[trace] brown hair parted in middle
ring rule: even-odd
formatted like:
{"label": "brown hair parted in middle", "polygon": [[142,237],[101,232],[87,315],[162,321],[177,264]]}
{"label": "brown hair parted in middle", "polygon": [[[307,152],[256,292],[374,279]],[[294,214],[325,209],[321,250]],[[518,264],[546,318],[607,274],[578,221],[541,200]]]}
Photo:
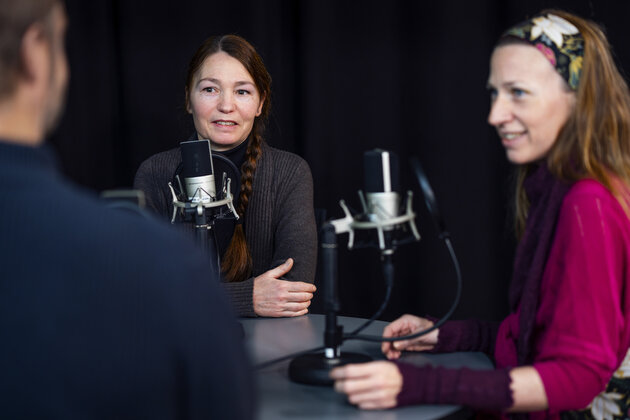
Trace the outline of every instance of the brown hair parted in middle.
{"label": "brown hair parted in middle", "polygon": [[244,163],[241,168],[241,187],[237,210],[242,222],[237,224],[230,244],[224,255],[221,267],[225,280],[229,282],[245,280],[252,272],[252,261],[245,237],[242,221],[252,192],[253,177],[258,161],[262,154],[263,135],[265,124],[270,112],[271,104],[271,78],[260,56],[249,42],[237,35],[225,35],[211,37],[204,41],[193,56],[189,64],[185,89],[185,95],[186,109],[190,103],[189,93],[195,76],[207,58],[216,53],[223,52],[238,60],[245,68],[253,79],[263,104],[260,115],[255,118],[249,140]]}

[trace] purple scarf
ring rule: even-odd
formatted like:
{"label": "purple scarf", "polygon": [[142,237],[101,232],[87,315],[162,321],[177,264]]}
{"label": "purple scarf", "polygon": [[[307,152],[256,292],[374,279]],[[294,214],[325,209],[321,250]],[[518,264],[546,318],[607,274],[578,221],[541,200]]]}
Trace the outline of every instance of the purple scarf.
{"label": "purple scarf", "polygon": [[535,334],[534,328],[539,299],[538,294],[544,271],[555,234],[558,216],[563,200],[570,186],[554,177],[549,171],[546,164],[541,164],[524,180],[524,188],[530,202],[530,206],[524,234],[517,247],[512,281],[509,293],[510,308],[514,313],[520,306],[519,329],[519,335],[517,345],[517,355],[518,365],[531,364],[532,338]]}

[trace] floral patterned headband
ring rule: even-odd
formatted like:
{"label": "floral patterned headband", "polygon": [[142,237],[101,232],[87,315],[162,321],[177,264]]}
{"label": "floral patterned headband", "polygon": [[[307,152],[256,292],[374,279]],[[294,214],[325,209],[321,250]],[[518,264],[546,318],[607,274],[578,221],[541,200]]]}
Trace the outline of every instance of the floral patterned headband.
{"label": "floral patterned headband", "polygon": [[578,29],[568,21],[556,15],[549,13],[545,15],[540,15],[519,24],[508,30],[502,35],[500,39],[515,38],[525,41],[538,49],[556,69],[574,92],[578,87],[581,74],[584,52],[584,40]]}

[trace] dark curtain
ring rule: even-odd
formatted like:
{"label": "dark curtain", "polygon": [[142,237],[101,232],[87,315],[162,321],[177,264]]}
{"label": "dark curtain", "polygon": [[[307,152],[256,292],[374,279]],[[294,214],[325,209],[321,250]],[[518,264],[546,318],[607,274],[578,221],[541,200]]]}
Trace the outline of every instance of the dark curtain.
{"label": "dark curtain", "polygon": [[[422,242],[399,248],[395,255],[396,277],[392,299],[383,319],[390,319],[404,312],[439,315],[446,312],[454,296],[455,274],[445,247],[439,241],[407,162],[410,155],[419,157],[431,181],[463,270],[464,290],[455,318],[500,319],[507,312],[507,289],[511,275],[514,241],[510,223],[512,172],[496,135],[486,122],[489,103],[486,88],[490,52],[501,31],[543,8],[559,7],[604,24],[621,68],[630,68],[629,38],[624,29],[630,10],[629,1],[390,1],[298,0],[181,1],[66,0],[70,22],[67,40],[71,72],[66,115],[50,141],[57,148],[65,173],[77,183],[95,191],[131,187],[137,166],[152,154],[174,147],[194,130],[183,105],[183,85],[188,61],[201,41],[213,34],[236,33],[251,41],[262,56],[273,79],[272,113],[265,136],[271,145],[297,153],[310,163],[315,183],[315,207],[326,210],[329,218],[342,217],[338,199],[344,199],[355,208],[360,207],[356,191],[362,188],[362,152],[378,146],[398,153],[402,163],[401,176],[404,188],[413,190]],[[385,291],[377,251],[344,249],[338,257],[342,314],[368,316],[379,306]]]}

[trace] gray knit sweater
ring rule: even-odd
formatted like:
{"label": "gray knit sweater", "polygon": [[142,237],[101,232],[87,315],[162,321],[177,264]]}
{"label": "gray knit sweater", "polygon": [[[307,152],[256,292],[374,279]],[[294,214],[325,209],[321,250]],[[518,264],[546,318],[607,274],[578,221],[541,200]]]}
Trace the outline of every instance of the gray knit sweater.
{"label": "gray knit sweater", "polygon": [[[276,149],[263,144],[261,157],[254,175],[252,192],[244,218],[245,234],[253,262],[253,270],[252,277],[242,282],[232,283],[223,283],[239,316],[256,316],[253,307],[253,281],[255,277],[280,264],[290,257],[294,259],[294,266],[285,278],[294,281],[314,282],[317,250],[317,236],[313,205],[313,187],[312,176],[308,164],[297,155]],[[172,214],[172,199],[168,184],[172,179],[181,159],[179,148],[175,148],[150,157],[142,163],[135,176],[134,188],[142,190],[146,194],[147,206],[169,220]]]}

